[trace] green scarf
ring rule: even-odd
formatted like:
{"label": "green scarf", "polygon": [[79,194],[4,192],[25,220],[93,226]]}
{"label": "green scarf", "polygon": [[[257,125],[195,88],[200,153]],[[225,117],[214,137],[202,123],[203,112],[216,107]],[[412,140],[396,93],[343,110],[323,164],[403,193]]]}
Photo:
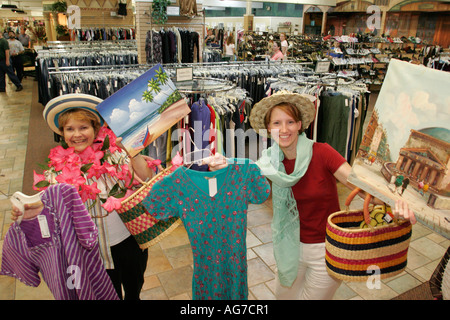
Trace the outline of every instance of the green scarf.
{"label": "green scarf", "polygon": [[278,275],[281,285],[290,287],[297,277],[299,260],[300,232],[300,228],[299,215],[296,202],[291,187],[295,185],[303,176],[307,170],[312,157],[312,147],[314,142],[306,137],[304,132],[298,138],[296,151],[297,153],[294,171],[289,176],[286,172],[283,163],[284,155],[278,144],[274,143],[273,146],[262,152],[262,157],[256,162],[263,174],[272,181],[273,212],[272,231],[274,252],[274,256],[277,263]]}

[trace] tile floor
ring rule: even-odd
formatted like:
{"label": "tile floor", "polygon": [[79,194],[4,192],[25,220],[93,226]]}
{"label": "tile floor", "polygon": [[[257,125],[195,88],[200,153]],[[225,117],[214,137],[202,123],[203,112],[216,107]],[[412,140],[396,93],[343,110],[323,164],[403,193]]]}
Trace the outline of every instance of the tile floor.
{"label": "tile floor", "polygon": [[[428,280],[448,247],[450,241],[419,223],[414,226],[408,257],[407,269],[398,276],[382,281],[381,289],[368,289],[365,283],[343,283],[335,295],[335,300],[385,300],[390,299]],[[24,91],[16,93],[13,85],[8,86],[7,93],[0,93],[0,190],[7,195],[22,189],[22,184],[31,101],[38,98],[32,96],[32,87],[36,84],[31,77],[23,81]],[[146,300],[191,299],[192,255],[188,238],[184,228],[180,226],[172,234],[156,245],[150,248],[144,287],[140,297]],[[274,300],[275,272],[276,268],[272,250],[270,224],[272,217],[270,200],[262,204],[250,206],[248,216],[248,235],[247,239],[248,255],[248,270],[249,300]],[[19,281],[7,276],[0,276],[0,300],[52,300],[53,296],[43,282],[38,288],[27,287]],[[0,251],[3,243],[3,239],[10,224],[10,201],[0,193]],[[348,192],[345,188],[339,186],[341,200],[344,201]],[[353,206],[361,206],[356,200]]]}

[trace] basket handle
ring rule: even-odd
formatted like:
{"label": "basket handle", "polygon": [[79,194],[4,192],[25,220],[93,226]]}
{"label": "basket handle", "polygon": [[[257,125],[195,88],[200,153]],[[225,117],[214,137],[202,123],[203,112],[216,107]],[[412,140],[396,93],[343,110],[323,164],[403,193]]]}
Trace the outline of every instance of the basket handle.
{"label": "basket handle", "polygon": [[[367,225],[370,226],[370,220],[369,206],[373,196],[368,193],[367,194],[364,200],[363,211],[364,215],[364,219]],[[348,208],[350,204],[354,198],[361,190],[360,188],[354,188],[348,196],[345,202],[345,206]]]}

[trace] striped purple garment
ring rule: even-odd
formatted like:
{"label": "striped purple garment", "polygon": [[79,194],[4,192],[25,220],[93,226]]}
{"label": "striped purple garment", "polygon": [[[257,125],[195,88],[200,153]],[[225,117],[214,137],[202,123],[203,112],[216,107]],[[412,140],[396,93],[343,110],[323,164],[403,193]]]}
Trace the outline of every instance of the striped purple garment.
{"label": "striped purple garment", "polygon": [[[102,262],[97,241],[98,231],[79,195],[74,187],[66,184],[57,184],[49,187],[43,194],[41,199],[44,204],[44,208],[38,217],[30,220],[22,220],[21,224],[13,223],[7,233],[4,240],[2,256],[2,267],[0,274],[11,276],[30,286],[37,287],[40,283],[39,271],[56,300],[119,300],[115,290]],[[49,237],[42,237],[41,229],[39,220],[46,220]]]}

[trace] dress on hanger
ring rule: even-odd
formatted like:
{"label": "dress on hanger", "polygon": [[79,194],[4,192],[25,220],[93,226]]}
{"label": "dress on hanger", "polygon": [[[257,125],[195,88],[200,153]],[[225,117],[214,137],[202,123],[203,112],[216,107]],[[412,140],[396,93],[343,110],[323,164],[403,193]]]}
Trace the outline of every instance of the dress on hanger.
{"label": "dress on hanger", "polygon": [[[44,207],[41,213],[34,219],[24,220],[19,224],[15,223],[9,228],[4,240],[2,256],[2,266],[0,274],[14,277],[29,286],[38,287],[41,281],[39,272],[56,300],[118,300],[117,294],[103,265],[98,246],[98,231],[79,195],[75,187],[67,184],[57,184],[49,186],[41,197]],[[41,219],[47,222],[48,237],[43,237],[40,225]]]}
{"label": "dress on hanger", "polygon": [[[258,167],[248,159],[229,159],[229,164],[226,168],[216,171],[203,172],[180,167],[175,170],[172,174],[157,182],[142,203],[157,219],[165,219],[175,216],[180,217],[184,224],[192,247],[194,271],[192,282],[192,289],[193,299],[217,300],[226,299],[240,300],[248,298],[246,236],[247,228],[247,209],[249,203],[258,204],[266,200],[270,192],[270,187],[266,178],[262,176]],[[212,197],[209,193],[209,184],[215,176],[217,180],[217,193]]]}

